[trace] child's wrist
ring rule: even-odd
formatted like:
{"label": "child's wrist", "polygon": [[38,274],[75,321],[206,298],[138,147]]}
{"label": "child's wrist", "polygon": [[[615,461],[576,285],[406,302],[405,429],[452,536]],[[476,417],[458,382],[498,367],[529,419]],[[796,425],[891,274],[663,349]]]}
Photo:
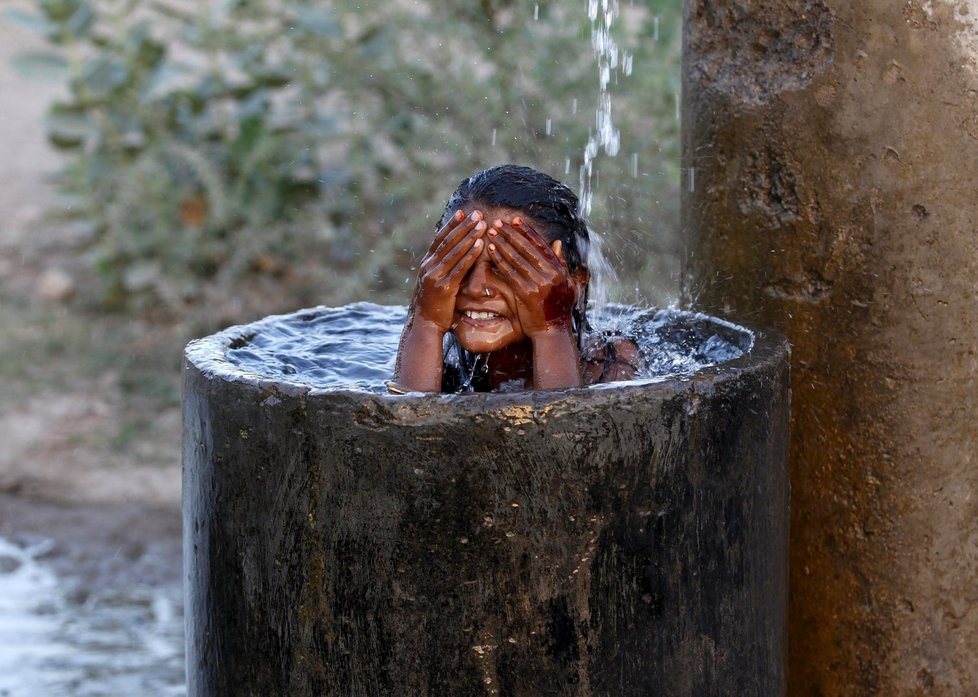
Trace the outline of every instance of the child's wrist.
{"label": "child's wrist", "polygon": [[415,334],[437,335],[439,339],[443,337],[447,330],[443,328],[436,322],[424,318],[417,315],[409,316],[406,325],[406,331]]}
{"label": "child's wrist", "polygon": [[582,386],[583,382],[579,352],[576,339],[570,327],[554,326],[532,337],[534,376],[534,387],[538,389],[559,389]]}
{"label": "child's wrist", "polygon": [[566,333],[567,334],[572,334],[572,323],[568,317],[568,320],[550,321],[545,324],[543,329],[536,333],[541,334],[548,334],[553,335]]}
{"label": "child's wrist", "polygon": [[567,338],[573,341],[574,337],[570,324],[560,323],[561,324],[554,323],[535,333],[530,337],[533,342],[539,341],[544,342],[562,341]]}

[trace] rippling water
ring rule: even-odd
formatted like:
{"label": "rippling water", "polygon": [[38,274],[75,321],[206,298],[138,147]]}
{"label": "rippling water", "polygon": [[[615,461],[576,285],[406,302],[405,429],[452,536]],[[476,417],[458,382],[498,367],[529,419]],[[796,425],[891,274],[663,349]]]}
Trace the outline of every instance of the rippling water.
{"label": "rippling water", "polygon": [[74,599],[67,586],[43,561],[52,543],[19,544],[0,538],[0,697],[174,697],[184,695],[183,634],[180,588],[160,589],[136,585],[101,589]]}
{"label": "rippling water", "polygon": [[[281,380],[298,385],[321,389],[350,389],[380,392],[393,373],[399,337],[406,315],[405,307],[358,303],[338,308],[321,307],[267,319],[253,324],[230,329],[221,335],[228,342],[227,360],[248,375]],[[596,331],[609,331],[635,340],[645,359],[646,369],[638,379],[647,381],[689,375],[701,370],[739,357],[751,349],[754,335],[745,328],[698,313],[611,305],[591,319]]]}

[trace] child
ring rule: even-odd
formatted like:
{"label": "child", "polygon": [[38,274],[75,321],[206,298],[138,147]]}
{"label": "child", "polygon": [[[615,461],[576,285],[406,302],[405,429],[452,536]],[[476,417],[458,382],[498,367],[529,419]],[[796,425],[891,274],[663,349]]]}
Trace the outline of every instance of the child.
{"label": "child", "polygon": [[596,339],[590,335],[585,315],[589,277],[587,266],[589,231],[578,213],[578,198],[568,187],[545,174],[526,167],[504,165],[484,170],[461,182],[449,201],[434,239],[419,268],[419,277],[399,346],[394,378],[387,386],[392,393],[561,389],[633,377],[641,361],[635,343],[624,339]]}

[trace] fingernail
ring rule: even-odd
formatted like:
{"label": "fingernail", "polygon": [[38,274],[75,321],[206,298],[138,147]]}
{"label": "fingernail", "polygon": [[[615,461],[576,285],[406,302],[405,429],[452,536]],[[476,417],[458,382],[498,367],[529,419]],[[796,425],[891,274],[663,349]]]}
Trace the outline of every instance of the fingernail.
{"label": "fingernail", "polygon": [[515,227],[522,225],[522,219],[518,217],[517,217],[513,219],[512,224]]}
{"label": "fingernail", "polygon": [[494,237],[494,236],[498,235],[498,231],[497,230],[493,228],[494,229],[490,229],[488,232],[489,235]]}
{"label": "fingernail", "polygon": [[461,210],[457,210],[454,215],[454,217],[457,221],[461,221],[465,216],[464,212]]}
{"label": "fingernail", "polygon": [[496,250],[496,246],[494,244],[490,243],[488,248],[489,248],[490,251],[494,251]]}
{"label": "fingernail", "polygon": [[503,221],[497,219],[494,224],[496,228],[502,228],[503,226]]}
{"label": "fingernail", "polygon": [[475,241],[473,245],[474,248],[481,248],[482,244],[482,242],[481,238]]}
{"label": "fingernail", "polygon": [[484,221],[480,221],[475,227],[476,230],[483,230],[487,227]]}
{"label": "fingernail", "polygon": [[477,221],[482,220],[483,217],[480,211],[476,210],[471,215],[471,219]]}

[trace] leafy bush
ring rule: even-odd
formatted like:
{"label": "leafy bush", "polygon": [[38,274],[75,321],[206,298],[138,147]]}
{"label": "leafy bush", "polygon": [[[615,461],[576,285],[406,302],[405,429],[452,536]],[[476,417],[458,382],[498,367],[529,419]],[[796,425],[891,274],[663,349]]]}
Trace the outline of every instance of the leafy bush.
{"label": "leafy bush", "polygon": [[[495,0],[449,5],[428,2],[273,0],[36,0],[39,16],[18,18],[44,32],[67,56],[69,98],[52,106],[47,124],[51,142],[73,153],[62,183],[75,198],[73,214],[95,225],[94,259],[105,280],[105,300],[114,304],[159,303],[180,308],[217,289],[231,294],[255,287],[283,307],[309,302],[339,302],[359,297],[405,300],[413,282],[412,262],[424,252],[445,199],[460,179],[482,167],[506,161],[531,164],[575,185],[597,100],[597,77],[585,4],[532,4]],[[606,233],[624,285],[642,285],[658,301],[674,287],[667,270],[674,260],[678,180],[678,1],[649,0],[623,6],[617,41],[633,54],[634,73],[613,83],[615,125],[621,129],[622,155],[599,161],[592,225]]]}

